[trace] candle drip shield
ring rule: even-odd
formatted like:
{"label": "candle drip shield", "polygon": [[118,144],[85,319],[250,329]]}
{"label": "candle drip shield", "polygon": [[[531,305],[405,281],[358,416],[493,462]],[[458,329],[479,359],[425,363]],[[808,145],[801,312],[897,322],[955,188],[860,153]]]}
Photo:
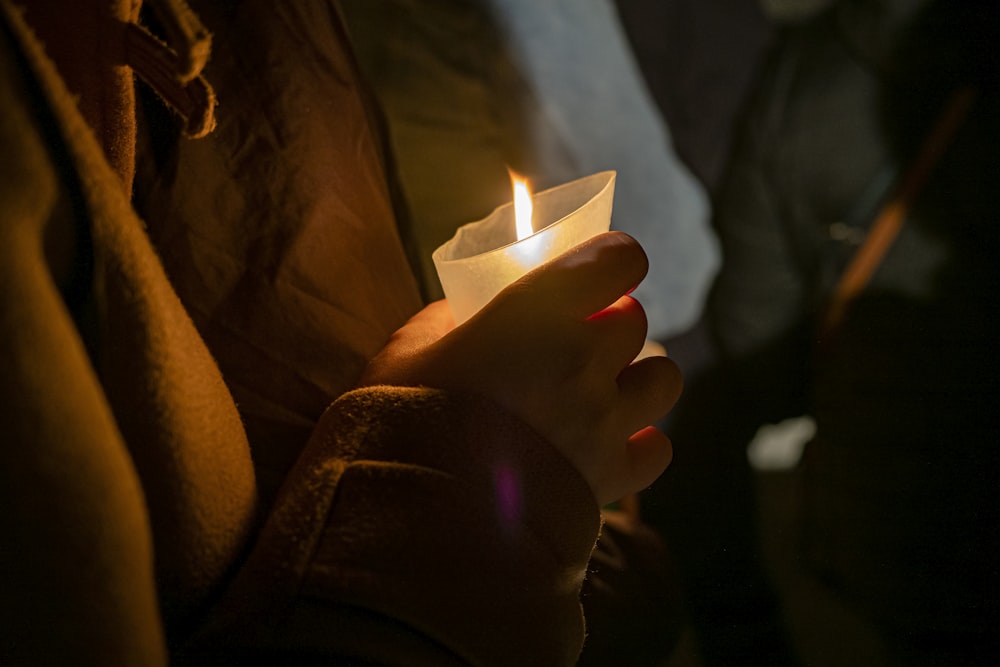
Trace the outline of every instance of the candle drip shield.
{"label": "candle drip shield", "polygon": [[518,241],[513,202],[500,206],[484,219],[463,225],[450,240],[435,250],[432,257],[441,284],[457,325],[467,320],[504,288],[531,270],[596,235],[608,231],[610,226],[616,171],[604,171],[535,194],[532,198],[534,210],[533,216],[535,233]]}

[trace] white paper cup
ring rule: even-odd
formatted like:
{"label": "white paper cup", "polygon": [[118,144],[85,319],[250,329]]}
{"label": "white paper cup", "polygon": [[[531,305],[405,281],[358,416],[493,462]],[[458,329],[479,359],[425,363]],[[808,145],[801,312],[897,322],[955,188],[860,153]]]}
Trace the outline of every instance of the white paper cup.
{"label": "white paper cup", "polygon": [[536,267],[550,260],[595,235],[608,231],[610,227],[616,171],[604,171],[538,193],[532,196],[536,233],[517,241],[513,203],[508,203],[497,208],[487,218],[461,226],[454,237],[434,251],[432,258],[446,298],[453,313],[456,324],[460,324],[473,315],[505,287]]}

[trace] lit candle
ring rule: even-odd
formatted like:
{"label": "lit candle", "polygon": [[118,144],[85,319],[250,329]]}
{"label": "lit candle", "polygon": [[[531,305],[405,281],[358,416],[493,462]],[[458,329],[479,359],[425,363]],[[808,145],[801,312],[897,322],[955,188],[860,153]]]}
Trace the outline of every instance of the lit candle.
{"label": "lit candle", "polygon": [[518,241],[522,240],[532,235],[534,232],[532,221],[533,206],[530,193],[527,186],[527,181],[510,172],[513,192],[513,202],[515,214],[515,225]]}
{"label": "lit candle", "polygon": [[614,170],[591,175],[531,196],[524,181],[512,175],[513,201],[497,208],[487,218],[460,227],[454,237],[434,251],[432,257],[444,292],[457,324],[463,323],[504,288],[532,269],[554,258],[578,244],[610,228],[615,178]]}

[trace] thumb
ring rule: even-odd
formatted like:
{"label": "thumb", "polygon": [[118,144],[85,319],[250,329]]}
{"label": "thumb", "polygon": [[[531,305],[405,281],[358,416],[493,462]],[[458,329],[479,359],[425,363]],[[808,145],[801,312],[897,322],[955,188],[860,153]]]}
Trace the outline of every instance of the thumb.
{"label": "thumb", "polygon": [[454,328],[454,320],[446,301],[440,300],[430,304],[414,315],[399,329],[393,333],[381,351],[369,361],[359,381],[359,386],[368,386],[380,384],[395,384],[408,385],[414,383],[420,384],[423,378],[413,371],[419,370],[419,360],[425,351]]}
{"label": "thumb", "polygon": [[437,341],[454,328],[454,320],[449,306],[446,301],[442,299],[428,305],[414,315],[398,330],[393,335],[386,346],[394,346],[398,351],[422,349]]}
{"label": "thumb", "polygon": [[584,319],[604,309],[635,288],[644,277],[648,268],[648,260],[642,248],[635,239],[621,232],[608,232],[595,236],[572,248],[553,260],[529,273],[523,280],[539,293],[552,296],[551,306],[559,309],[576,319]]}

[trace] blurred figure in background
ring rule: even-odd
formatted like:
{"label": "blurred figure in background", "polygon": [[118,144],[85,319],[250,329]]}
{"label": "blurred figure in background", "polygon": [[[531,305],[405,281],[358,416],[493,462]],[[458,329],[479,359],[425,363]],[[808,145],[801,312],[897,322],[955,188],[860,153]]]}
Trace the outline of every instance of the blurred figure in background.
{"label": "blurred figure in background", "polygon": [[[996,664],[1000,569],[996,558],[1000,528],[1000,453],[995,446],[1000,323],[997,212],[1000,208],[998,14],[993,3],[919,0],[840,1],[813,19],[784,31],[756,92],[717,203],[716,226],[723,247],[723,264],[710,296],[706,314],[717,362],[689,382],[688,395],[669,432],[685,446],[672,471],[643,497],[644,518],[663,529],[677,559],[705,661],[711,664],[776,664],[790,660],[779,609],[760,562],[747,445],[759,425],[808,414],[818,427],[799,468],[802,559],[810,574],[836,594],[879,638],[887,665]],[[851,641],[835,628],[814,632],[834,655]]]}
{"label": "blurred figure in background", "polygon": [[759,3],[743,0],[616,0],[615,4],[650,92],[669,127],[676,153],[703,185],[711,196],[715,194],[730,156],[734,127],[758,72],[763,57],[774,32],[774,13],[766,13]]}

